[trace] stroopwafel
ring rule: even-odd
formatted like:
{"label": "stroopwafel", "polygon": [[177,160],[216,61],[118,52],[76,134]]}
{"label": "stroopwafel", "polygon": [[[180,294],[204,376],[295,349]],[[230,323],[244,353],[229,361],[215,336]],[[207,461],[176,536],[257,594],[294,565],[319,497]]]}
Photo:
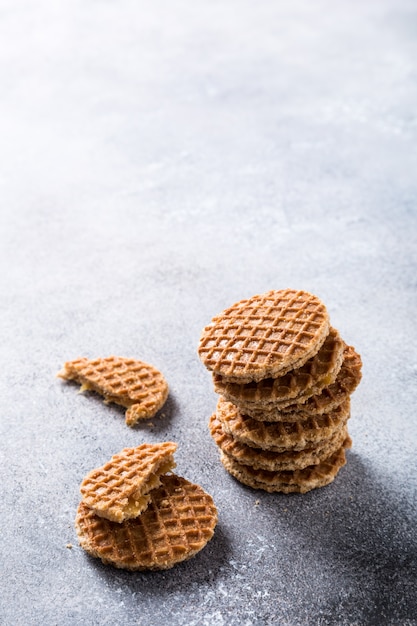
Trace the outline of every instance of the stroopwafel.
{"label": "stroopwafel", "polygon": [[161,486],[150,493],[150,501],[147,509],[136,518],[120,523],[113,522],[98,516],[82,502],[79,505],[75,524],[80,544],[90,555],[101,559],[103,563],[129,570],[160,570],[169,569],[179,562],[189,559],[202,549],[212,537],[217,521],[217,510],[211,497],[201,487],[173,474],[161,477]]}
{"label": "stroopwafel", "polygon": [[305,493],[313,489],[325,486],[331,483],[335,478],[339,471],[346,464],[345,449],[351,446],[351,440],[349,435],[342,446],[327,459],[316,465],[310,466],[303,469],[291,471],[276,472],[258,469],[240,463],[224,453],[221,454],[221,461],[226,470],[241,483],[256,489],[261,489],[270,492],[293,493]]}
{"label": "stroopwafel", "polygon": [[172,470],[175,466],[173,455],[177,447],[172,441],[152,444],[145,443],[135,448],[125,448],[115,455],[104,465],[91,471],[83,480],[80,487],[83,502],[97,515],[118,523],[124,520],[137,517],[147,507],[150,500],[150,492],[159,486],[163,474]]}
{"label": "stroopwafel", "polygon": [[251,447],[280,452],[287,450],[300,450],[331,438],[335,432],[341,428],[347,421],[350,415],[350,401],[349,397],[331,413],[313,416],[294,422],[271,422],[255,420],[248,416],[243,415],[236,406],[220,397],[217,404],[216,415],[226,433],[230,434],[233,438]]}
{"label": "stroopwafel", "polygon": [[361,372],[362,362],[360,356],[352,346],[346,346],[344,352],[344,359],[342,365],[334,383],[324,388],[320,394],[307,398],[305,402],[301,403],[285,402],[270,410],[263,408],[253,408],[253,405],[246,405],[244,404],[239,407],[242,413],[251,417],[256,420],[266,421],[287,422],[296,422],[314,415],[319,415],[333,411],[350,397],[357,387],[361,379]]}
{"label": "stroopwafel", "polygon": [[81,358],[65,363],[64,367],[57,375],[66,380],[73,380],[81,384],[81,391],[92,390],[103,396],[106,402],[112,402],[127,408],[125,416],[127,425],[134,426],[139,420],[153,417],[166,401],[168,394],[168,385],[162,373],[152,365],[131,358],[111,356],[110,357],[93,359]]}
{"label": "stroopwafel", "polygon": [[201,360],[208,369],[224,377],[230,382],[246,383],[270,377],[280,377],[290,370],[300,367],[319,350],[329,331],[329,317],[325,306],[317,297],[304,291],[286,290],[272,291],[238,302],[213,318],[211,322],[203,331],[199,343],[198,352]]}
{"label": "stroopwafel", "polygon": [[224,432],[215,414],[213,414],[209,422],[209,428],[214,441],[221,451],[241,464],[264,470],[273,471],[299,470],[308,466],[317,465],[330,456],[341,446],[347,435],[346,427],[344,426],[333,434],[330,439],[301,450],[285,450],[278,452],[251,447],[234,439],[231,435]]}
{"label": "stroopwafel", "polygon": [[238,406],[262,411],[263,410],[270,411],[286,402],[292,403],[303,402],[309,397],[320,393],[324,387],[328,386],[334,382],[343,362],[344,348],[344,343],[336,329],[330,328],[329,333],[319,351],[303,365],[299,368],[293,370],[278,378],[268,378],[245,384],[231,383],[217,374],[213,374],[214,388],[217,393]]}

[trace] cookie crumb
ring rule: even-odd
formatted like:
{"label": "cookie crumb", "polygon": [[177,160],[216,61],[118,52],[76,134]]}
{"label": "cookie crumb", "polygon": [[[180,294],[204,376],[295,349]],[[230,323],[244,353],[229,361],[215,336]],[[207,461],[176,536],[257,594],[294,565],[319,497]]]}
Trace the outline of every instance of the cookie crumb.
{"label": "cookie crumb", "polygon": [[67,549],[71,549],[73,548],[73,544],[69,543],[67,545],[66,543],[66,547]]}

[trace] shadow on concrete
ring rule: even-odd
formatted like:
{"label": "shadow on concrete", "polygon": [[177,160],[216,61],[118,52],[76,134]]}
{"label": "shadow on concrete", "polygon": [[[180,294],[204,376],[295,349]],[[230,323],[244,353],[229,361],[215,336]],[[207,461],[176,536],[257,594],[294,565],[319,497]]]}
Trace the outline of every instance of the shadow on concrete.
{"label": "shadow on concrete", "polygon": [[[311,624],[330,624],[374,625],[391,624],[412,626],[417,623],[417,501],[415,493],[399,491],[364,462],[356,453],[348,452],[348,461],[332,485],[300,496],[296,494],[284,497],[276,506],[269,508],[269,516],[275,510],[276,521],[281,531],[291,533],[301,552],[304,548],[314,563],[323,563],[324,577],[317,570],[317,581],[312,580],[311,585],[314,590],[311,607]],[[320,580],[324,580],[327,586],[333,571],[335,588],[333,593],[320,593]],[[337,588],[338,582],[342,582],[342,588]]]}
{"label": "shadow on concrete", "polygon": [[[163,406],[153,417],[138,421],[132,428],[134,430],[148,429],[152,424],[152,432],[157,432],[166,430],[167,426],[178,412],[178,404],[171,392]],[[73,387],[75,391],[75,395],[81,395],[97,405],[102,411],[106,411],[113,414],[116,418],[125,421],[126,408],[113,402],[106,402],[99,393],[91,390],[80,391],[80,384],[75,381],[69,380],[67,381],[61,381],[63,385]]]}
{"label": "shadow on concrete", "polygon": [[175,419],[179,412],[179,405],[175,397],[172,393],[169,393],[167,400],[161,409],[156,413],[154,417],[140,421],[133,427],[136,430],[149,430],[151,427],[151,432],[155,434],[166,431],[168,427]]}

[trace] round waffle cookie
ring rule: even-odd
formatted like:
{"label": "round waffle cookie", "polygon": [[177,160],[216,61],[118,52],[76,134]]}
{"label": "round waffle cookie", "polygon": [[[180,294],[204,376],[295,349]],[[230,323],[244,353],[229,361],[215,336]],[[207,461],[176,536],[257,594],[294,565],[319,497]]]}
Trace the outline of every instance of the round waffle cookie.
{"label": "round waffle cookie", "polygon": [[112,402],[120,405],[128,409],[125,414],[126,422],[129,426],[134,426],[139,420],[153,417],[165,402],[168,396],[168,385],[161,372],[151,365],[135,359],[122,357],[110,356],[111,357],[93,359],[81,358],[65,363],[64,368],[58,373],[59,377],[68,380],[73,380],[81,384],[81,391],[90,390],[97,392],[104,397],[106,402]]}
{"label": "round waffle cookie", "polygon": [[355,390],[361,379],[361,371],[362,363],[361,358],[352,346],[346,346],[344,350],[344,359],[340,370],[334,383],[323,389],[321,393],[315,396],[310,397],[304,403],[289,403],[284,406],[280,405],[270,411],[264,408],[254,408],[251,406],[240,407],[242,412],[256,420],[265,421],[284,422],[296,422],[305,419],[314,415],[316,416],[329,413],[346,401]]}
{"label": "round waffle cookie", "polygon": [[270,410],[285,401],[300,402],[313,395],[317,395],[325,387],[333,383],[342,365],[344,350],[344,343],[336,329],[331,328],[320,350],[302,366],[278,378],[268,378],[245,384],[232,383],[217,374],[213,374],[214,387],[215,391],[238,406]]}
{"label": "round waffle cookie", "polygon": [[251,447],[280,452],[287,450],[301,450],[305,448],[330,439],[335,433],[345,425],[350,415],[350,401],[349,397],[331,413],[309,417],[303,420],[295,422],[264,422],[256,420],[242,414],[235,405],[220,397],[217,404],[216,413],[217,418],[221,423],[224,432],[229,434],[236,440]]}
{"label": "round waffle cookie", "polygon": [[339,471],[346,464],[345,448],[351,447],[351,440],[348,436],[342,446],[328,458],[316,465],[293,471],[284,471],[276,472],[258,469],[240,463],[225,453],[221,453],[221,461],[227,471],[240,482],[255,489],[260,489],[270,492],[293,493],[305,493],[313,489],[328,485],[334,480]]}
{"label": "round waffle cookie", "polygon": [[329,331],[329,317],[325,305],[315,296],[304,291],[286,290],[272,291],[238,302],[213,318],[211,322],[203,331],[199,342],[198,353],[206,368],[226,378],[230,382],[246,383],[270,377],[279,377],[293,369],[300,367],[319,350]]}
{"label": "round waffle cookie", "polygon": [[151,497],[149,492],[160,485],[162,475],[174,468],[175,464],[173,456],[178,444],[169,442],[152,444],[145,443],[135,448],[126,448],[114,456],[104,465],[91,471],[83,480],[80,487],[83,503],[99,516],[118,523],[137,516],[147,507]]}
{"label": "round waffle cookie", "polygon": [[214,414],[210,419],[209,426],[211,434],[216,444],[221,451],[241,464],[250,466],[256,469],[264,469],[270,471],[276,471],[295,470],[302,469],[308,466],[316,465],[330,456],[341,446],[347,435],[346,425],[333,435],[330,439],[307,448],[298,451],[290,450],[277,452],[255,448],[249,446],[236,440],[230,435],[224,432],[220,423]]}
{"label": "round waffle cookie", "polygon": [[202,549],[212,537],[217,521],[217,511],[211,496],[200,487],[176,475],[161,476],[161,486],[151,492],[149,505],[146,511],[136,518],[119,524],[99,517],[81,501],[78,509],[75,524],[80,544],[90,555],[101,559],[103,563],[129,570],[159,570],[168,569],[180,562],[190,558]]}

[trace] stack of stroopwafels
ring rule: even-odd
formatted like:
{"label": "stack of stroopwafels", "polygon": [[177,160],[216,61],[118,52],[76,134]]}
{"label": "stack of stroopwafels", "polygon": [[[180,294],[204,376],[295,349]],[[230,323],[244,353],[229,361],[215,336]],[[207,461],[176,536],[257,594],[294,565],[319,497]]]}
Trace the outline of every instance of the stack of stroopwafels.
{"label": "stack of stroopwafels", "polygon": [[352,445],[347,429],[347,422],[350,416],[350,396],[361,380],[361,359],[352,346],[346,345],[335,328],[331,327],[327,308],[317,297],[304,291],[286,289],[266,293],[238,302],[215,317],[203,331],[198,350],[202,362],[213,374],[214,389],[220,396],[216,410],[209,423],[211,435],[221,451],[221,461],[228,472],[244,484],[271,492],[305,492],[331,483],[346,460],[344,450]]}
{"label": "stack of stroopwafels", "polygon": [[177,446],[171,442],[143,444],[135,448],[126,448],[111,458],[105,465],[90,472],[81,483],[82,500],[79,505],[75,523],[80,545],[91,555],[101,559],[103,563],[130,570],[154,570],[167,569],[182,561],[189,559],[204,547],[213,535],[217,520],[217,511],[211,496],[200,487],[170,472],[175,466],[173,455]]}

